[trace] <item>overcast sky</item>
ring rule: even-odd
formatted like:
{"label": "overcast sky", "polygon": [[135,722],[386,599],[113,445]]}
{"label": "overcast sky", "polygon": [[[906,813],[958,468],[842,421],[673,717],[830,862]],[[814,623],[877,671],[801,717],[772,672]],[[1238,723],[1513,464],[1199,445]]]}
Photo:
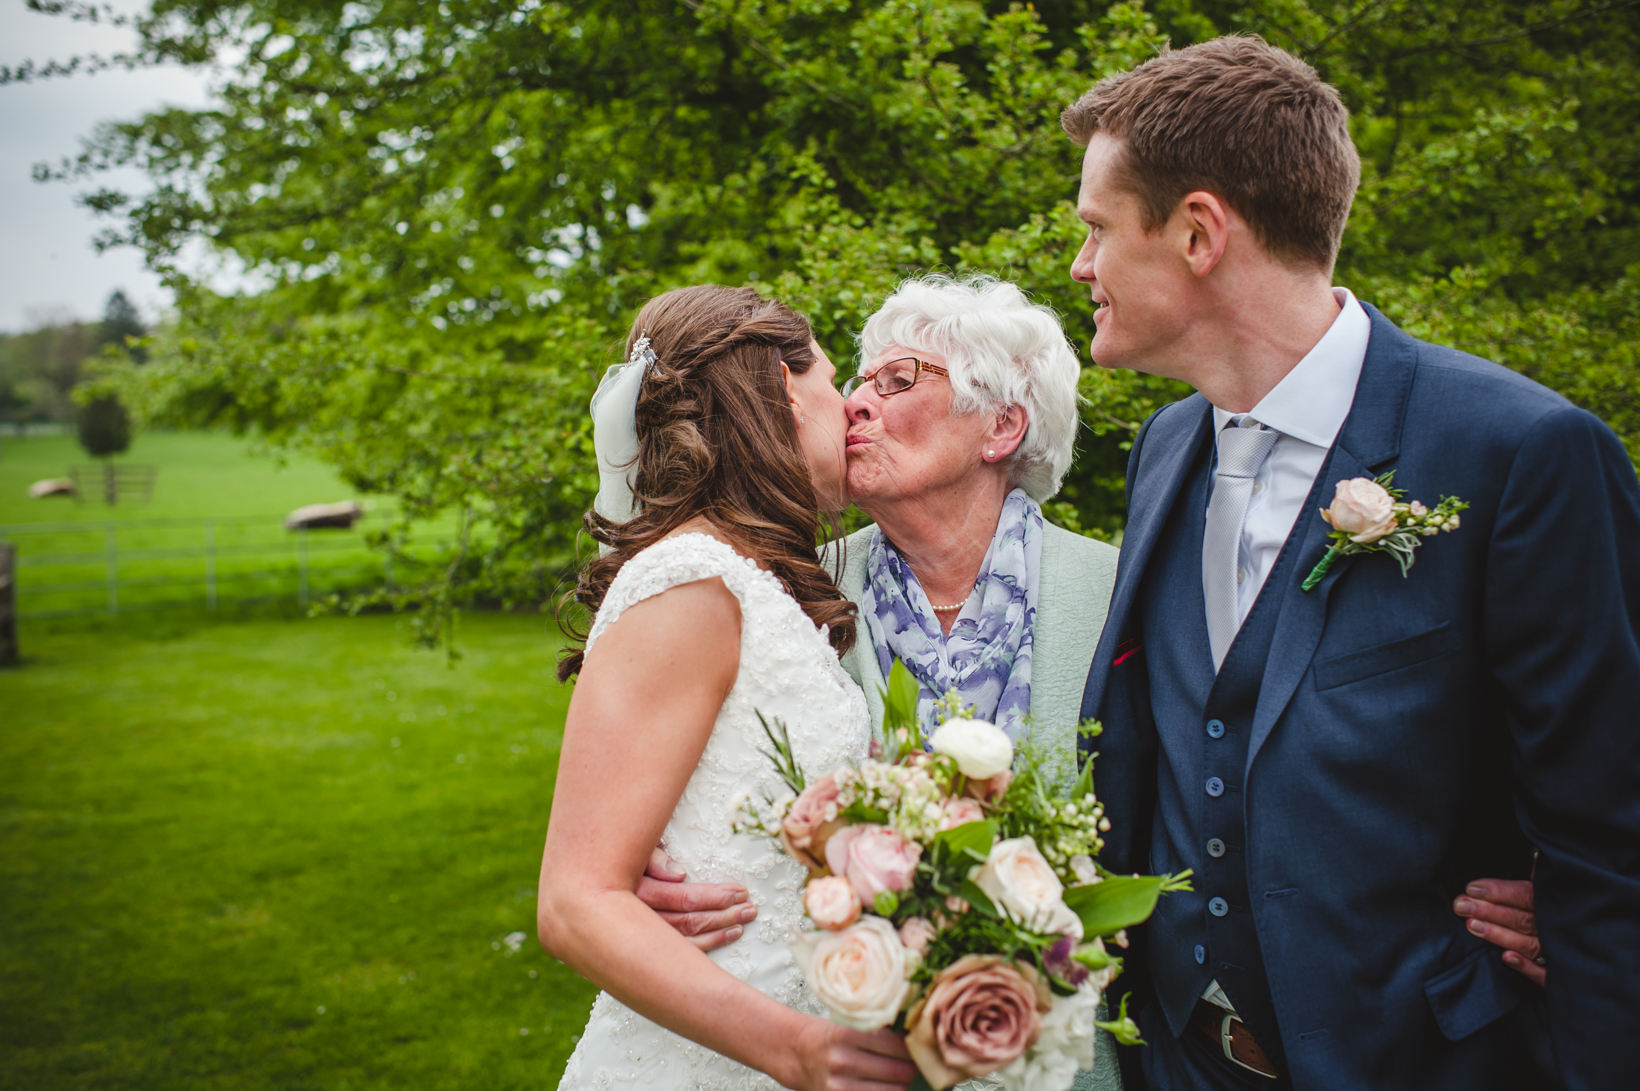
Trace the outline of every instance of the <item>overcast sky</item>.
{"label": "overcast sky", "polygon": [[[90,242],[106,221],[76,204],[75,196],[103,184],[129,191],[145,189],[141,175],[133,171],[109,175],[106,181],[35,183],[30,175],[34,164],[74,155],[99,121],[130,119],[165,105],[198,106],[207,102],[207,74],[173,67],[132,72],[116,71],[0,86],[0,331],[24,330],[45,316],[99,317],[109,293],[122,287],[149,319],[170,301],[156,277],[144,268],[139,251],[122,247],[97,256]],[[118,29],[82,24],[29,11],[22,0],[0,0],[0,62],[12,66],[23,60],[65,59],[83,52],[111,53],[126,50],[133,36]],[[127,11],[147,6],[128,0],[114,4]]]}

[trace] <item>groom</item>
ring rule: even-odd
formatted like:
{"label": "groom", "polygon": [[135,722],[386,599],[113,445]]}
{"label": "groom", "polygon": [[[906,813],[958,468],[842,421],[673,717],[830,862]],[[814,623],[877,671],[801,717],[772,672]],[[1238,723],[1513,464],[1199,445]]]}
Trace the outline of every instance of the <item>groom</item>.
{"label": "groom", "polygon": [[[1128,1088],[1391,1088],[1640,1087],[1640,487],[1622,445],[1600,421],[1553,393],[1485,360],[1414,340],[1330,278],[1360,171],[1344,105],[1305,63],[1257,39],[1236,37],[1166,53],[1097,85],[1063,114],[1065,132],[1086,150],[1078,208],[1091,233],[1071,270],[1097,304],[1094,360],[1184,380],[1200,392],[1153,414],[1134,439],[1128,472],[1129,517],[1108,623],[1086,686],[1082,714],[1104,722],[1096,779],[1113,828],[1104,862],[1115,871],[1194,872],[1194,893],[1169,895],[1135,941],[1128,974],[1147,1046],[1123,1058]],[[1326,508],[1340,482],[1390,473],[1408,500],[1469,502],[1456,531],[1423,538],[1407,578],[1387,552],[1346,556],[1310,591],[1300,586],[1327,550]],[[1537,922],[1550,971],[1546,994],[1512,971],[1447,908],[1471,875],[1525,876],[1535,849]]]}

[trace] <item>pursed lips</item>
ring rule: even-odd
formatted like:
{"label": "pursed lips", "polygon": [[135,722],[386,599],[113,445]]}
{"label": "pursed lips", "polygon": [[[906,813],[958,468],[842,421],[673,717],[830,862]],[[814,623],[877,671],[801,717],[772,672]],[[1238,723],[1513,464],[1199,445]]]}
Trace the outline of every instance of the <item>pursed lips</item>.
{"label": "pursed lips", "polygon": [[850,449],[854,447],[874,442],[862,434],[851,431],[846,436],[846,447]]}

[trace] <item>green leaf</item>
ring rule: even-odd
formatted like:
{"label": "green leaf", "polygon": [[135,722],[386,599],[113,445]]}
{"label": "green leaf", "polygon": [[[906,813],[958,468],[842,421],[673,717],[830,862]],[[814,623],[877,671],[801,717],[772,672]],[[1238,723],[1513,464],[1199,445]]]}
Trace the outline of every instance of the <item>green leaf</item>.
{"label": "green leaf", "polygon": [[1175,885],[1183,881],[1183,876],[1157,876],[1119,877],[1106,878],[1097,884],[1070,888],[1065,894],[1065,903],[1080,917],[1087,936],[1105,936],[1146,921],[1154,910],[1158,899],[1165,890],[1189,888]]}
{"label": "green leaf", "polygon": [[914,729],[918,726],[917,709],[920,693],[920,686],[902,662],[896,658],[891,668],[886,687],[882,690],[884,701],[884,725],[886,732],[898,729]]}
{"label": "green leaf", "polygon": [[935,845],[943,845],[953,857],[966,855],[977,863],[984,863],[996,838],[997,823],[988,819],[968,823],[940,832],[934,839]]}
{"label": "green leaf", "polygon": [[959,897],[965,900],[977,911],[986,916],[1000,919],[1002,915],[989,898],[972,880],[964,879],[959,888]]}
{"label": "green leaf", "polygon": [[877,894],[873,901],[873,909],[880,916],[891,919],[900,906],[900,899],[895,892],[885,890]]}

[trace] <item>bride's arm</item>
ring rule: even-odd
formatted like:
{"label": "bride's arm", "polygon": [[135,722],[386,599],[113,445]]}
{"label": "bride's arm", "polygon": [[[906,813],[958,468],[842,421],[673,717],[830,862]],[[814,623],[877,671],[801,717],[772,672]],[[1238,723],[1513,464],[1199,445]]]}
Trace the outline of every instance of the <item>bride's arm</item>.
{"label": "bride's arm", "polygon": [[741,618],[736,598],[715,578],[675,588],[627,609],[589,652],[569,707],[541,876],[537,929],[547,951],[649,1019],[795,1088],[879,1091],[908,1084],[914,1073],[899,1037],[886,1031],[866,1035],[790,1009],[727,973],[638,900],[635,892],[653,849],[704,750],[718,712],[737,676]]}

